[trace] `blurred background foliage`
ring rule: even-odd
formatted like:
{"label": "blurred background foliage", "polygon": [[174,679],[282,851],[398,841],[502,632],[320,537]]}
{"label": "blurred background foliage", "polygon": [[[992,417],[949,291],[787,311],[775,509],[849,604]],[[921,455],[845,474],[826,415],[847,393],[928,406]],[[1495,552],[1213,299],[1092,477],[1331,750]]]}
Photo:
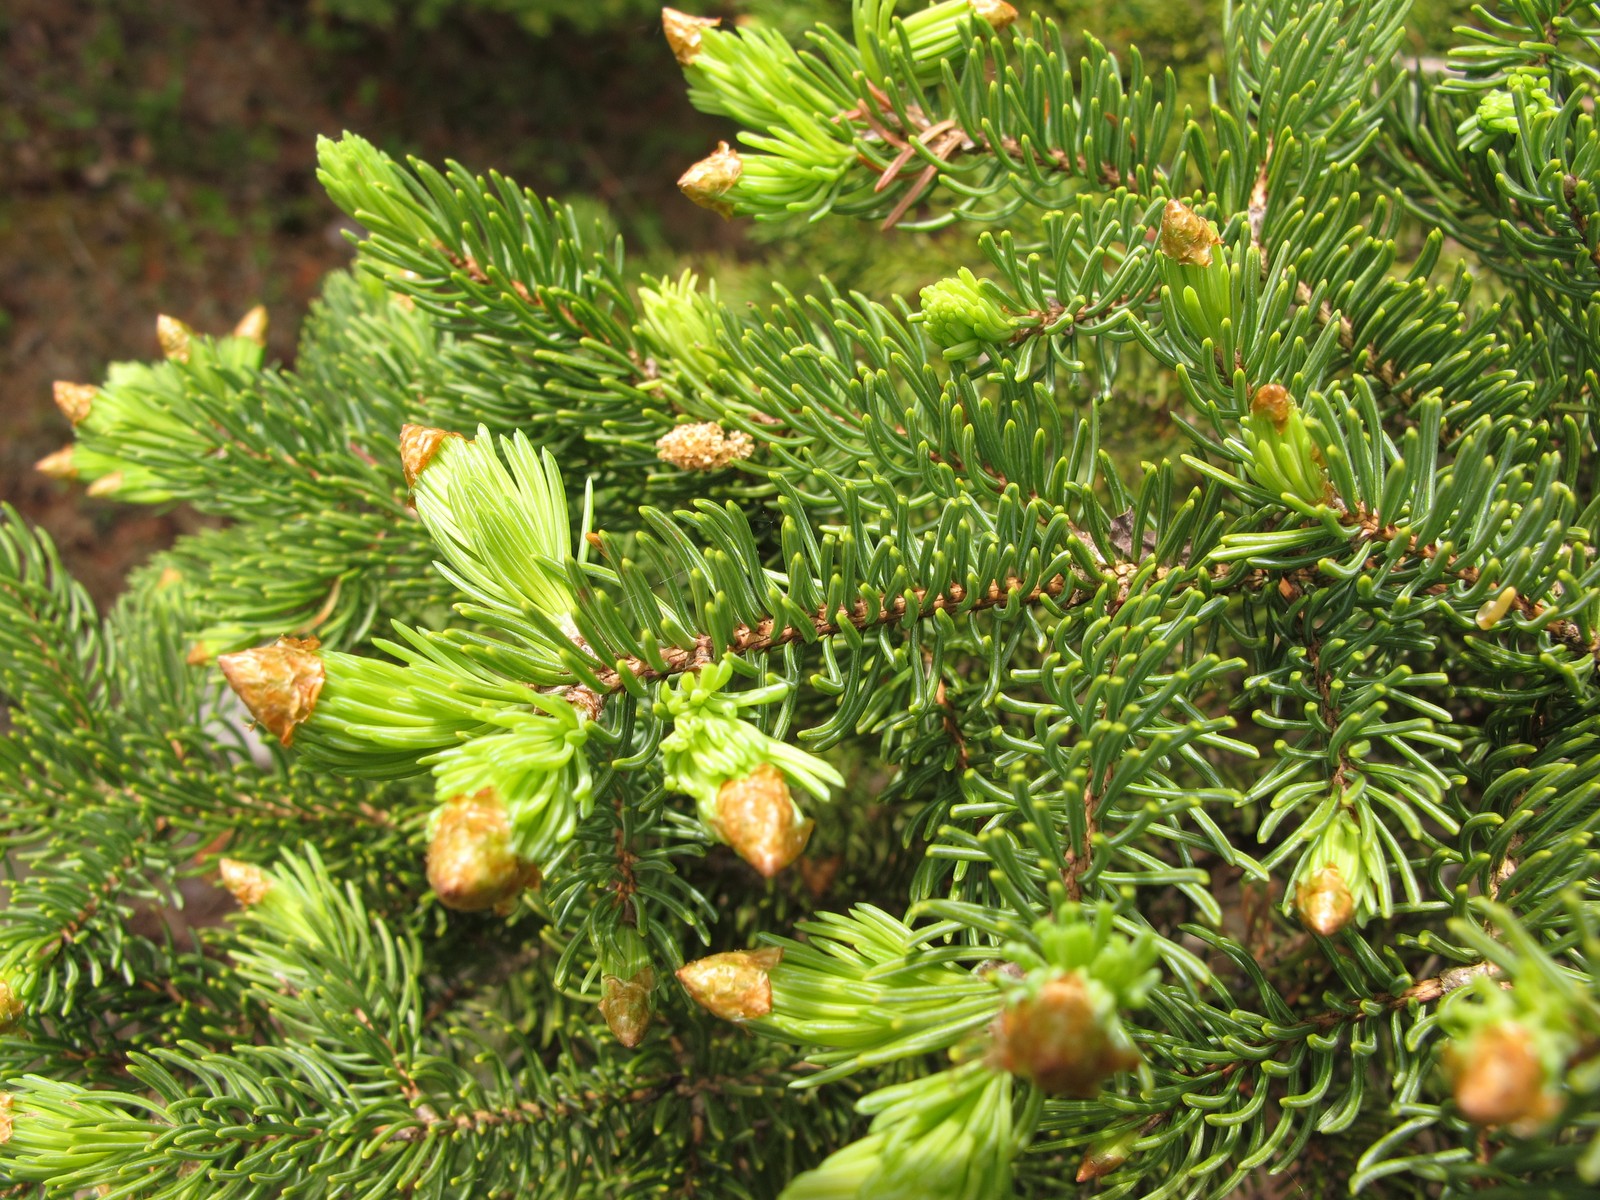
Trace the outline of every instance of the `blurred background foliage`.
{"label": "blurred background foliage", "polygon": [[[660,35],[657,0],[4,0],[0,17],[0,497],[46,528],[99,601],[115,593],[127,569],[202,520],[185,510],[159,514],[93,499],[35,473],[31,463],[67,441],[67,425],[49,399],[52,379],[99,380],[108,362],[155,355],[154,315],[166,311],[210,332],[226,329],[255,302],[271,312],[270,355],[288,360],[301,316],[325,272],[348,261],[343,225],[313,176],[314,136],[350,128],[392,152],[500,170],[543,194],[595,204],[629,240],[632,261],[665,276],[691,263],[731,301],[764,301],[773,281],[800,289],[819,272],[876,294],[910,293],[973,253],[968,230],[926,235],[832,222],[816,229],[727,223],[678,196],[676,176],[733,129],[690,109],[678,67]],[[1222,0],[1020,0],[1020,9],[1054,16],[1073,39],[1083,29],[1118,48],[1137,44],[1148,64],[1172,67],[1183,99],[1203,119],[1207,74],[1218,65]],[[847,14],[845,0],[679,0],[694,12],[770,23],[797,37],[814,22]],[[1466,0],[1434,0],[1413,11],[1412,50],[1424,56],[1469,14]],[[1131,425],[1164,409],[1155,393]]]}

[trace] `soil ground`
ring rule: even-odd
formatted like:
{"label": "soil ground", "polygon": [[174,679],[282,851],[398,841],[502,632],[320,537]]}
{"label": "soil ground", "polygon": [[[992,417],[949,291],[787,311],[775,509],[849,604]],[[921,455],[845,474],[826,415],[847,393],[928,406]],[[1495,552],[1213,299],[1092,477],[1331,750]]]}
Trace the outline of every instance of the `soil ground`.
{"label": "soil ground", "polygon": [[350,128],[390,151],[502,170],[544,194],[594,196],[611,208],[635,247],[728,245],[737,233],[676,194],[675,176],[728,132],[689,108],[677,67],[648,18],[605,35],[532,37],[506,17],[452,11],[435,29],[353,27],[318,19],[307,0],[5,0],[0,5],[0,498],[51,533],[70,568],[102,603],[114,594],[127,569],[199,521],[186,509],[164,512],[87,498],[79,486],[53,482],[32,469],[34,461],[68,442],[70,429],[49,398],[53,379],[98,382],[110,361],[156,356],[155,316],[167,312],[207,331],[223,331],[257,301],[271,310],[271,356],[291,358],[297,326],[324,273],[349,260],[343,221],[314,178],[314,138]]}

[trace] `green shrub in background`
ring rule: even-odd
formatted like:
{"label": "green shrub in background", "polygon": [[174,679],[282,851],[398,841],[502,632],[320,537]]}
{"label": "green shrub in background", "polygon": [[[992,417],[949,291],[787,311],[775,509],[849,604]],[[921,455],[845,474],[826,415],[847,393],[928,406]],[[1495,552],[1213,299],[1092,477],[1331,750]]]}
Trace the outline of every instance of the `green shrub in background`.
{"label": "green shrub in background", "polygon": [[[615,238],[499,176],[395,162],[352,134],[321,144],[322,181],[364,231],[355,272],[332,277],[291,372],[263,365],[256,319],[217,339],[162,319],[163,358],[57,391],[78,436],[47,468],[134,503],[185,501],[229,521],[160,555],[102,621],[38,534],[8,518],[0,542],[0,680],[11,720],[0,761],[13,879],[0,935],[0,1174],[13,1195],[170,1197],[564,1195],[1212,1197],[1296,1193],[1586,1197],[1600,1182],[1600,859],[1600,571],[1592,545],[1600,343],[1599,5],[1520,0],[1463,33],[1448,60],[1415,62],[1394,0],[1253,0],[1231,10],[1206,110],[1180,102],[1177,78],[994,3],[865,1],[808,39],[666,15],[694,100],[741,130],[683,174],[686,194],[739,220],[833,223],[870,249],[925,231],[915,300],[813,282],[738,306],[695,275],[635,279]],[[225,888],[242,907],[225,925],[180,916]]]}

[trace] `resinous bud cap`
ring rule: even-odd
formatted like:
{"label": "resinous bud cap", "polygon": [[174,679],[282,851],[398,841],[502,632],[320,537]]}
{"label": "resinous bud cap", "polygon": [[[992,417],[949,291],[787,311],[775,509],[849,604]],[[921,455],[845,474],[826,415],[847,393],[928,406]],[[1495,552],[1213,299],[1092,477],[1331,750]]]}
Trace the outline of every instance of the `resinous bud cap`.
{"label": "resinous bud cap", "polygon": [[35,463],[35,469],[51,478],[64,481],[76,479],[78,474],[73,455],[74,448],[71,444],[42,458]]}
{"label": "resinous bud cap", "polygon": [[727,217],[732,215],[732,205],[724,198],[738,182],[743,172],[742,157],[725,142],[720,142],[715,152],[691,166],[678,180],[679,189],[693,202]]}
{"label": "resinous bud cap", "polygon": [[684,66],[691,66],[700,52],[704,29],[721,25],[721,19],[696,16],[665,6],[661,12],[663,28],[668,43],[677,61]]}
{"label": "resinous bud cap", "polygon": [[1463,1116],[1474,1124],[1487,1127],[1509,1126],[1531,1133],[1559,1109],[1559,1103],[1546,1088],[1545,1069],[1532,1033],[1518,1021],[1500,1021],[1477,1030],[1464,1044],[1452,1044],[1447,1050],[1443,1061],[1451,1079],[1455,1101]]}
{"label": "resinous bud cap", "polygon": [[1209,266],[1212,261],[1212,248],[1220,244],[1221,238],[1207,220],[1179,201],[1175,199],[1169,200],[1164,209],[1159,239],[1161,252],[1182,265]]}
{"label": "resinous bud cap", "polygon": [[1295,898],[1296,911],[1307,928],[1324,937],[1331,937],[1346,927],[1355,914],[1355,900],[1338,866],[1328,865],[1316,871],[1298,885]]}
{"label": "resinous bud cap", "polygon": [[506,807],[493,789],[484,789],[472,795],[457,795],[445,803],[434,819],[427,855],[427,879],[441,904],[455,911],[476,912],[508,905],[519,893],[540,881],[539,867],[516,856],[512,851],[510,819]]}
{"label": "resinous bud cap", "polygon": [[1267,418],[1279,433],[1283,433],[1287,426],[1294,404],[1287,390],[1281,384],[1269,383],[1258,388],[1252,400],[1251,413]]}
{"label": "resinous bud cap", "polygon": [[409,423],[402,426],[399,442],[404,479],[408,487],[414,487],[418,478],[431,462],[441,446],[451,438],[463,440],[460,434],[440,429]]}
{"label": "resinous bud cap", "polygon": [[1014,23],[1018,15],[1016,8],[1002,0],[970,0],[970,6],[973,13],[988,24],[997,32],[1002,30]]}
{"label": "resinous bud cap", "polygon": [[157,317],[157,340],[163,355],[171,361],[186,362],[189,360],[193,331],[186,323],[167,315],[163,314]]}
{"label": "resinous bud cap", "polygon": [[264,305],[257,304],[243,315],[232,331],[233,336],[250,340],[261,346],[265,346],[269,323],[269,313]]}
{"label": "resinous bud cap", "polygon": [[745,776],[722,784],[718,792],[716,826],[718,834],[746,861],[765,877],[771,878],[797,859],[805,849],[814,823],[799,814],[784,775],[771,763],[761,763]]}
{"label": "resinous bud cap", "polygon": [[655,983],[655,971],[647,966],[627,979],[605,974],[602,979],[602,997],[599,1008],[610,1030],[622,1045],[630,1049],[639,1045],[648,1030],[652,1017],[651,997]]}
{"label": "resinous bud cap", "polygon": [[264,899],[273,885],[271,877],[258,865],[224,857],[218,864],[221,884],[243,906],[248,907],[258,904]]}
{"label": "resinous bud cap", "polygon": [[728,952],[713,955],[690,962],[675,973],[693,1000],[712,1014],[726,1020],[743,1021],[764,1016],[772,1011],[772,990],[769,972],[781,962],[782,950],[778,948],[765,948],[757,950]]}
{"label": "resinous bud cap", "polygon": [[1029,1080],[1046,1093],[1080,1099],[1094,1098],[1111,1076],[1139,1065],[1139,1055],[1111,1027],[1081,973],[1073,972],[1050,979],[1012,999],[994,1022],[994,1065]]}
{"label": "resinous bud cap", "polygon": [[217,662],[229,684],[256,719],[286,746],[291,743],[295,729],[312,715],[326,676],[317,638],[282,637],[273,645],[219,656]]}
{"label": "resinous bud cap", "polygon": [[53,399],[58,408],[74,426],[81,424],[89,415],[94,400],[100,391],[95,385],[59,380],[53,383]]}
{"label": "resinous bud cap", "polygon": [[697,422],[675,426],[655,442],[658,459],[684,470],[695,471],[709,471],[723,468],[735,461],[746,459],[754,452],[755,445],[751,438],[741,430],[725,431],[718,422]]}

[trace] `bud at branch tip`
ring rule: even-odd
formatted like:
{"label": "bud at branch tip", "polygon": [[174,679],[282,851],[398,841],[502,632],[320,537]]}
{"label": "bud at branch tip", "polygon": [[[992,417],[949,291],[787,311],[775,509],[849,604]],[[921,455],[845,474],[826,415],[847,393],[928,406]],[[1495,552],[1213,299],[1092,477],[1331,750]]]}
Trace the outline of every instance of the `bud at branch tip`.
{"label": "bud at branch tip", "polygon": [[273,645],[219,656],[217,662],[229,684],[257,720],[286,746],[291,743],[295,729],[310,718],[325,680],[325,668],[318,652],[319,642],[314,636],[303,640],[284,636]]}

